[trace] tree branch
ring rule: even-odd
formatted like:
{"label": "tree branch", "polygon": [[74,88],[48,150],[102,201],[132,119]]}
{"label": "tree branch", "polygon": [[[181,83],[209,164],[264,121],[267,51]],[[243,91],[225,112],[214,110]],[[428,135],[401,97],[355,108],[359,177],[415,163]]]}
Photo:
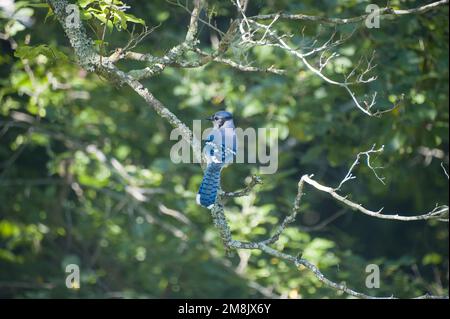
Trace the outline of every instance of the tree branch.
{"label": "tree branch", "polygon": [[189,26],[186,34],[185,41],[169,50],[167,54],[158,61],[151,66],[140,70],[133,70],[128,73],[135,79],[139,80],[154,76],[154,75],[159,74],[164,70],[166,66],[173,64],[188,51],[192,50],[197,44],[198,22],[200,13],[202,9],[204,4],[204,0],[194,0],[194,8],[192,12]]}
{"label": "tree branch", "polygon": [[374,174],[377,179],[384,185],[385,185],[384,178],[380,177],[377,173],[375,168],[371,165],[370,158],[371,160],[371,154],[382,152],[384,149],[384,145],[378,149],[375,149],[375,145],[373,145],[371,149],[365,152],[362,152],[358,153],[356,158],[346,175],[335,190],[340,190],[344,183],[348,181],[357,178],[352,173],[354,169],[359,163],[360,159],[362,156],[366,156],[366,161],[367,165],[371,170]]}
{"label": "tree branch", "polygon": [[311,178],[313,176],[303,175],[300,181],[306,183],[320,191],[330,194],[333,198],[349,207],[354,211],[358,211],[369,216],[383,219],[403,221],[414,221],[434,219],[439,219],[437,220],[448,222],[449,207],[445,205],[435,207],[432,211],[421,215],[413,216],[405,216],[397,214],[381,214],[382,209],[376,211],[372,211],[363,207],[362,205],[349,200],[345,197],[337,194],[336,189],[320,184]]}
{"label": "tree branch", "polygon": [[232,192],[222,192],[221,196],[226,197],[224,198],[236,197],[240,197],[247,196],[253,189],[256,185],[262,184],[262,179],[258,176],[254,175],[250,177],[252,178],[251,179],[247,186],[243,189],[238,191]]}
{"label": "tree branch", "polygon": [[[374,113],[370,110],[376,103],[376,91],[373,95],[371,101],[364,101],[360,102],[351,88],[353,86],[357,84],[366,84],[376,80],[376,77],[371,77],[365,80],[364,76],[374,69],[374,66],[372,65],[373,57],[367,61],[367,67],[360,74],[356,76],[356,72],[361,63],[361,59],[356,67],[345,77],[343,81],[339,81],[332,79],[325,75],[322,71],[324,67],[335,54],[322,63],[319,68],[314,67],[307,58],[307,56],[313,53],[324,50],[324,48],[313,50],[305,54],[300,50],[292,48],[284,39],[284,36],[279,36],[276,31],[270,30],[271,24],[267,26],[250,19],[245,19],[248,23],[248,31],[244,27],[240,27],[241,31],[242,43],[248,43],[252,45],[260,45],[264,46],[269,45],[282,49],[300,60],[307,69],[327,83],[343,88],[351,98],[357,108],[367,115],[372,116],[380,114],[380,110]],[[264,34],[260,39],[256,40],[253,38],[255,33],[264,30]],[[329,47],[335,45],[335,42],[332,42],[324,47]],[[257,28],[254,30],[250,29],[253,24]],[[357,78],[353,81],[349,80],[355,76]],[[271,41],[265,39],[270,36]]]}
{"label": "tree branch", "polygon": [[47,0],[64,30],[73,48],[79,64],[88,71],[94,72],[102,76],[116,84],[126,84],[138,94],[155,110],[158,115],[164,119],[175,128],[179,129],[183,139],[192,145],[194,151],[194,155],[199,162],[203,162],[201,156],[201,148],[201,144],[188,127],[182,122],[166,107],[157,99],[136,79],[120,70],[107,58],[102,59],[102,63],[100,63],[100,56],[96,53],[92,44],[94,42],[87,35],[83,26],[81,23],[68,26],[65,22],[68,16],[65,8],[69,3],[65,0]]}
{"label": "tree branch", "polygon": [[273,20],[277,15],[280,19],[293,20],[299,20],[317,22],[332,25],[352,24],[357,23],[364,21],[371,15],[375,15],[389,17],[394,17],[407,15],[414,14],[421,14],[448,4],[450,0],[441,0],[425,5],[416,8],[406,9],[394,9],[390,7],[381,8],[377,11],[371,13],[349,18],[331,18],[327,17],[310,15],[302,14],[295,14],[283,13],[259,15],[253,16],[248,18],[255,20]]}
{"label": "tree branch", "polygon": [[[311,271],[317,279],[330,288],[340,291],[352,296],[363,299],[394,299],[394,296],[378,297],[371,296],[354,290],[347,287],[345,283],[336,283],[329,279],[320,271],[318,267],[300,256],[295,256],[281,252],[268,246],[270,241],[252,242],[245,242],[232,239],[231,231],[224,213],[223,204],[219,202],[213,207],[212,212],[215,226],[219,229],[220,235],[225,246],[228,251],[232,249],[252,249],[260,250],[274,257],[285,260],[292,263],[298,268],[302,266]],[[427,294],[420,296],[414,298],[420,299],[448,299],[448,296],[438,296]],[[299,211],[296,207],[302,195],[298,195],[295,201],[294,208],[294,215]],[[299,194],[301,194],[302,188],[301,183],[299,183]]]}

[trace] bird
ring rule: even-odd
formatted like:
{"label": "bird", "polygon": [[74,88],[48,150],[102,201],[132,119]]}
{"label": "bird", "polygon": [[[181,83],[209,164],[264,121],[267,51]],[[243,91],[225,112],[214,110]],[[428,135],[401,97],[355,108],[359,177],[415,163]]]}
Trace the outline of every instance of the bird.
{"label": "bird", "polygon": [[220,184],[221,170],[234,161],[237,150],[237,142],[234,122],[232,114],[226,111],[218,111],[213,115],[206,119],[212,121],[213,127],[206,141],[203,152],[207,165],[204,174],[196,199],[196,203],[210,210],[214,206]]}

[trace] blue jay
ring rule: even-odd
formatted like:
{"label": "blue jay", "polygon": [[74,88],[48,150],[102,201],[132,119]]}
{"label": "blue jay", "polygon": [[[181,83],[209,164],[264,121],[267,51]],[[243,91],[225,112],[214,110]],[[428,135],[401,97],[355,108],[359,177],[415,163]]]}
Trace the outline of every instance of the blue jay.
{"label": "blue jay", "polygon": [[222,168],[233,162],[236,155],[237,143],[235,129],[232,114],[225,111],[219,111],[209,118],[207,119],[213,122],[213,128],[206,142],[203,152],[205,156],[207,164],[204,174],[197,196],[196,200],[198,204],[209,209],[213,207],[216,200],[217,193],[220,186],[220,176]]}

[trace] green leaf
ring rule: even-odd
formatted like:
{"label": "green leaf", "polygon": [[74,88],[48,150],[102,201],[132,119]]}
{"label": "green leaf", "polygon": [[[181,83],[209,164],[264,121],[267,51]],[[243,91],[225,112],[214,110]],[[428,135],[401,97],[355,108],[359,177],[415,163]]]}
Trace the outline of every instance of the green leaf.
{"label": "green leaf", "polygon": [[126,18],[127,21],[132,22],[138,24],[145,25],[145,21],[142,19],[138,18],[131,14],[125,14]]}
{"label": "green leaf", "polygon": [[113,22],[111,20],[107,20],[106,17],[106,15],[102,13],[103,14],[99,14],[93,13],[93,14],[97,19],[101,21],[103,25],[106,23],[107,28],[109,32],[113,32],[112,31],[114,27]]}
{"label": "green leaf", "polygon": [[422,261],[423,265],[437,265],[441,263],[442,261],[442,257],[440,254],[433,252],[424,256]]}
{"label": "green leaf", "polygon": [[119,22],[122,29],[126,30],[127,28],[127,19],[125,13],[121,11],[118,10],[114,12],[115,18],[117,18]]}
{"label": "green leaf", "polygon": [[19,46],[15,52],[15,56],[21,59],[26,59],[31,60],[35,59],[38,55],[43,55],[51,60],[68,61],[69,59],[65,54],[55,48],[45,45],[41,45],[33,47],[34,46],[29,46],[23,45],[25,46]]}
{"label": "green leaf", "polygon": [[89,20],[93,18],[93,16],[91,12],[81,12],[81,19],[84,20]]}
{"label": "green leaf", "polygon": [[23,24],[16,20],[12,20],[5,26],[5,30],[8,35],[12,37],[13,36],[14,36],[19,32],[25,30],[26,28]]}
{"label": "green leaf", "polygon": [[48,11],[45,18],[44,19],[44,24],[47,20],[47,19],[53,16],[54,16],[54,14],[53,10],[49,7]]}
{"label": "green leaf", "polygon": [[45,3],[31,3],[26,5],[28,6],[26,7],[42,8],[49,8],[49,5]]}
{"label": "green leaf", "polygon": [[78,5],[79,3],[80,7],[84,9],[85,8],[92,3],[96,1],[94,0],[78,0]]}

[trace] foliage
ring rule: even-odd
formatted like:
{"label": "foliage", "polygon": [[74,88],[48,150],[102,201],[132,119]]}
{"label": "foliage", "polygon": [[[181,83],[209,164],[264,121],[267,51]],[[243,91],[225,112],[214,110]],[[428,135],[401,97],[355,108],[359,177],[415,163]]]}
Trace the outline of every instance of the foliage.
{"label": "foliage", "polygon": [[[311,273],[257,251],[239,253],[228,259],[208,211],[195,205],[195,196],[203,173],[198,165],[172,163],[169,156],[171,128],[126,87],[114,87],[98,76],[78,68],[68,41],[46,5],[37,1],[17,1],[13,11],[0,10],[1,55],[0,60],[0,297],[229,297],[337,298],[346,296],[324,287]],[[436,203],[448,203],[448,181],[440,166],[448,167],[448,7],[422,14],[383,20],[381,29],[367,29],[362,25],[337,27],[338,33],[353,36],[338,48],[340,56],[325,71],[337,77],[350,71],[354,62],[375,50],[378,80],[359,90],[362,95],[378,90],[380,108],[402,100],[397,108],[379,118],[370,118],[356,110],[342,88],[330,86],[308,71],[302,64],[273,47],[231,48],[226,56],[242,62],[290,70],[286,75],[242,72],[216,62],[194,69],[170,68],[144,84],[187,124],[225,108],[234,114],[240,127],[278,127],[280,150],[278,173],[263,177],[264,184],[247,197],[228,202],[227,213],[235,238],[249,241],[266,237],[291,209],[299,176],[308,173],[328,185],[337,185],[345,175],[356,154],[375,145],[385,145],[385,152],[375,160],[387,182],[385,186],[378,182],[367,167],[358,167],[356,180],[345,184],[343,191],[365,206],[413,215],[431,210]],[[307,230],[342,209],[340,205],[307,187],[299,219],[285,231],[275,247],[294,254],[301,252],[331,279],[369,294],[408,297],[426,293],[448,294],[448,224],[433,221],[404,223],[378,220],[349,211],[321,230]],[[167,1],[78,0],[79,5],[91,36],[102,45],[98,48],[108,56],[115,47],[125,47],[131,35],[145,26],[159,26],[134,50],[159,56],[184,39],[190,15],[182,8]],[[355,16],[364,11],[368,1],[252,1],[249,9],[252,13],[297,12],[327,16]],[[282,30],[292,34],[304,33],[301,45],[328,38],[336,27],[301,21],[279,21]],[[237,163],[223,172],[222,187],[228,191],[242,188],[248,175],[258,173],[256,165]],[[209,1],[205,17],[224,31],[236,12],[230,1]],[[65,288],[65,265],[76,262],[81,267],[81,288],[72,290]],[[371,262],[381,266],[381,288],[365,288],[365,266]],[[217,34],[205,25],[200,26],[200,45],[208,50]],[[394,7],[415,7],[422,3],[410,1],[390,1]],[[146,190],[141,198],[132,190]],[[424,156],[424,150],[434,150],[434,155]],[[135,62],[123,62],[128,66],[136,66]]]}

